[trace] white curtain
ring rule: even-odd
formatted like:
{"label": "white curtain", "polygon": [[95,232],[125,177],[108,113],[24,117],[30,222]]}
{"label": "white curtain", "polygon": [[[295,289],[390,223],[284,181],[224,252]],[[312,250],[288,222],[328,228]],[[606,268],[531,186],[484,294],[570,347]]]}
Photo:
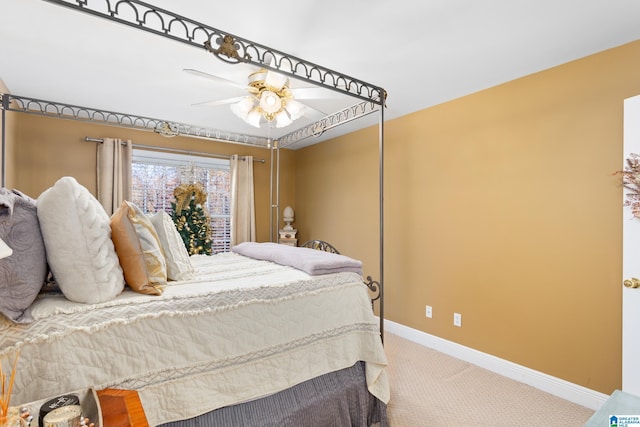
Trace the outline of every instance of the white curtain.
{"label": "white curtain", "polygon": [[233,155],[230,160],[231,190],[231,246],[244,242],[251,241],[256,241],[255,222],[254,195],[253,164],[253,157]]}
{"label": "white curtain", "polygon": [[132,165],[132,144],[130,140],[124,141],[120,139],[105,138],[102,143],[97,143],[97,199],[104,207],[108,215],[112,215],[114,211],[118,209],[123,200],[131,200]]}

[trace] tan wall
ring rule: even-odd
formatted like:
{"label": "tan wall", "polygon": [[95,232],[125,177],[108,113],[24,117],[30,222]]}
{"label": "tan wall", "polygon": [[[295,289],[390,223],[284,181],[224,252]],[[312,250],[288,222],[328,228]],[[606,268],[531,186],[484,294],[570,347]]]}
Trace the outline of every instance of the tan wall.
{"label": "tan wall", "polygon": [[[611,174],[622,167],[623,99],[640,94],[640,45],[638,41],[412,114],[386,123],[385,214],[385,260],[386,316],[391,320],[607,394],[621,387],[621,252],[622,196],[619,178]],[[366,270],[376,269],[371,260],[376,215],[366,209],[378,202],[373,188],[377,183],[377,140],[375,130],[367,130],[296,152],[296,199],[300,235],[334,241],[344,253],[365,259]],[[462,329],[452,326],[453,312],[462,313]],[[433,305],[433,319],[425,318],[426,305]]]}
{"label": "tan wall", "polygon": [[6,131],[5,138],[6,144],[5,148],[6,152],[6,164],[5,162],[6,172],[5,176],[7,187],[10,182],[15,182],[17,175],[18,169],[16,165],[16,155],[14,147],[10,142],[16,138],[17,132],[18,113],[7,111],[5,116],[6,122]]}
{"label": "tan wall", "polygon": [[376,128],[356,132],[344,138],[329,141],[296,151],[295,197],[296,203],[296,226],[298,230],[299,242],[315,239],[325,240],[334,245],[341,253],[358,258],[363,261],[365,275],[370,275],[375,279],[379,279],[379,181],[378,158],[378,132]]}
{"label": "tan wall", "polygon": [[[14,163],[14,152],[13,148],[9,142],[15,139],[17,130],[16,119],[16,113],[5,111],[4,124],[5,152],[6,162],[3,162],[5,171],[0,166],[0,173],[3,173],[7,183],[14,179],[15,167],[13,167]],[[4,83],[0,78],[0,93],[10,93],[10,92]],[[2,154],[0,151],[0,163],[2,160]],[[3,125],[0,122],[0,127]],[[0,140],[2,136],[0,133]]]}
{"label": "tan wall", "polygon": [[[13,138],[7,143],[15,153],[15,175],[7,183],[7,187],[16,188],[36,198],[62,176],[73,176],[94,194],[96,190],[96,143],[85,142],[84,138],[88,136],[96,138],[113,137],[133,140],[135,144],[166,147],[228,155],[233,154],[252,155],[256,158],[265,159],[265,163],[254,163],[256,219],[258,241],[269,241],[269,180],[270,160],[269,151],[265,149],[184,137],[164,138],[153,133],[39,116],[15,113],[17,129]],[[281,205],[293,204],[293,153],[289,150],[281,150]]]}

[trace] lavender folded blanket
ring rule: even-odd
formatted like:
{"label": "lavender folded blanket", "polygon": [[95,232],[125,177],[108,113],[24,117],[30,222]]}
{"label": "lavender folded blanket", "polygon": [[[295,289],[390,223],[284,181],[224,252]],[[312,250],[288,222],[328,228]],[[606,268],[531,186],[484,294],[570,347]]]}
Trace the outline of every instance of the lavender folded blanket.
{"label": "lavender folded blanket", "polygon": [[303,271],[311,275],[318,275],[342,272],[354,272],[362,275],[362,262],[345,256],[308,248],[295,247],[274,243],[267,243],[245,242],[231,248],[231,251],[251,258],[270,261],[278,264],[292,267]]}

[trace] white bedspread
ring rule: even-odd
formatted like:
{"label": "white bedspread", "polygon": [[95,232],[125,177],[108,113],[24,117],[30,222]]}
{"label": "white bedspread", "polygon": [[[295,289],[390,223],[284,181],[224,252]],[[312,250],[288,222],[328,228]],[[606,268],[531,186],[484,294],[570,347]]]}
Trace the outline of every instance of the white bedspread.
{"label": "white bedspread", "polygon": [[356,273],[343,273],[311,277],[301,271],[264,261],[255,260],[233,253],[192,257],[197,277],[195,281],[171,282],[162,296],[149,296],[126,291],[113,301],[92,305],[74,303],[61,296],[42,296],[33,304],[31,313],[36,321],[28,325],[18,325],[7,322],[0,323],[0,356],[21,351],[12,404],[28,402],[91,386],[98,388],[112,387],[138,390],[151,425],[192,417],[220,407],[268,395],[325,373],[348,367],[360,360],[365,360],[368,389],[385,404],[389,398],[389,387],[385,371],[386,359],[380,340],[377,321],[372,312],[366,287]]}

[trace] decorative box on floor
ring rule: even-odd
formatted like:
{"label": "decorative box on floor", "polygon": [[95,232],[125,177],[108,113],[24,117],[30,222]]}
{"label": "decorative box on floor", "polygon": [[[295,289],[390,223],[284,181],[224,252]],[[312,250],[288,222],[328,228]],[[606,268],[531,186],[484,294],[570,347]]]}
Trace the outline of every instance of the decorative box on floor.
{"label": "decorative box on floor", "polygon": [[59,396],[55,396],[21,405],[15,408],[18,413],[31,416],[30,427],[40,427],[47,425],[52,427],[59,426],[87,426],[104,427],[102,414],[98,398],[95,390],[91,388],[72,392]]}
{"label": "decorative box on floor", "polygon": [[71,426],[90,427],[149,427],[148,422],[137,392],[132,390],[106,389],[97,391],[91,388],[45,399],[29,403],[13,408],[16,414],[24,414],[24,418],[31,417],[30,427],[67,427]]}
{"label": "decorative box on floor", "polygon": [[635,396],[616,389],[614,392],[594,415],[586,422],[585,427],[632,426],[640,425],[640,397]]}

